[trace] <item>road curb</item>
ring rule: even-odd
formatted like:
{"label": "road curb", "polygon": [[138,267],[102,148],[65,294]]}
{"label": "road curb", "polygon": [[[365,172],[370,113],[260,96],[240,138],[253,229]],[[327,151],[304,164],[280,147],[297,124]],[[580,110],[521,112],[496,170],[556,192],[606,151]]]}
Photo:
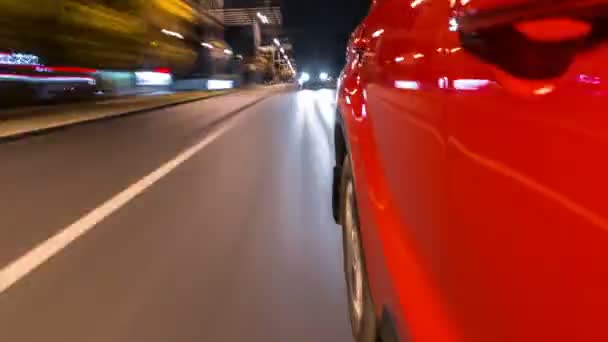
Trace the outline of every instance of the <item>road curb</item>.
{"label": "road curb", "polygon": [[[204,100],[237,93],[240,91],[229,91],[219,94],[215,94],[208,96],[184,100],[180,100],[147,108],[128,110],[124,112],[109,114],[103,116],[62,124],[55,126],[37,128],[27,131],[1,136],[0,134],[0,143],[10,142],[28,137],[46,134],[52,132],[70,128],[81,125],[90,124],[108,120],[119,119],[128,116],[143,114],[155,110],[159,110]],[[241,111],[246,109],[279,92],[277,91],[263,95],[259,98],[227,114],[216,120],[212,121],[209,125],[213,125],[236,114]]]}

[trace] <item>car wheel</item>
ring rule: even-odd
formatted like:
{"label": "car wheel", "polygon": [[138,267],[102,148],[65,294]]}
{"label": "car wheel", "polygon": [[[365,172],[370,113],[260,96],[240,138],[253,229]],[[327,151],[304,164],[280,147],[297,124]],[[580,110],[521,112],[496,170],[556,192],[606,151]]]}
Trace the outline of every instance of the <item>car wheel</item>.
{"label": "car wheel", "polygon": [[368,282],[360,234],[358,212],[350,159],[347,154],[344,162],[341,180],[341,210],[340,221],[343,227],[343,238],[344,268],[347,287],[348,305],[352,331],[356,342],[376,342],[376,319],[374,307]]}

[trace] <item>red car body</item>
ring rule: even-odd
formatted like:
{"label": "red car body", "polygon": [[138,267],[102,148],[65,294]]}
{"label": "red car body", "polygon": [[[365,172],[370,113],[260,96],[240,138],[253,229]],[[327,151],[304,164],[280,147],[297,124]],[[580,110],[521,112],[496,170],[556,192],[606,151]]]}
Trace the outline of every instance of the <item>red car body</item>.
{"label": "red car body", "polygon": [[338,84],[337,169],[346,153],[351,157],[367,275],[378,320],[387,314],[399,340],[438,341],[608,341],[608,112],[606,108],[608,91],[608,13],[605,1],[459,0],[378,0],[350,39],[346,65]]}

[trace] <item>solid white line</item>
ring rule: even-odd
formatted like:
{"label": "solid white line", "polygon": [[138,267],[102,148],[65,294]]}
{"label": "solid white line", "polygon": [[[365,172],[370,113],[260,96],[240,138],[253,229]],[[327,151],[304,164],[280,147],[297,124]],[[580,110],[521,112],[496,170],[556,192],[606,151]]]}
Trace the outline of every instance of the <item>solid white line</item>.
{"label": "solid white line", "polygon": [[234,126],[242,116],[236,116],[210,133],[200,142],[184,151],[174,158],[140,180],[133,184],[104,203],[59,232],[0,270],[0,294],[4,292],[9,288],[84,234],[93,228],[104,219],[119,209],[179,166]]}

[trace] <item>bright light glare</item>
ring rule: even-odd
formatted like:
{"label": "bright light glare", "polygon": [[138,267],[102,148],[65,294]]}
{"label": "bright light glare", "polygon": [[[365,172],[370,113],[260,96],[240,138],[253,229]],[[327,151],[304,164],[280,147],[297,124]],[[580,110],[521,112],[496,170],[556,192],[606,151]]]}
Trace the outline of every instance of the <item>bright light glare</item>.
{"label": "bright light glare", "polygon": [[234,52],[228,49],[225,49],[224,52],[226,55],[232,55],[233,53]]}
{"label": "bright light glare", "polygon": [[450,31],[454,32],[458,30],[459,26],[457,21],[455,17],[454,19],[453,17],[449,19],[449,31]]}
{"label": "bright light glare", "polygon": [[179,39],[184,39],[184,37],[180,34],[176,32],[171,31],[166,29],[162,29],[161,32],[167,35],[175,37]]}
{"label": "bright light glare", "polygon": [[544,86],[535,90],[534,89],[534,94],[539,95],[545,95],[550,93],[554,91],[555,87],[552,85],[547,85],[545,86]]}
{"label": "bright light glare", "polygon": [[489,85],[491,81],[484,79],[457,79],[453,81],[453,86],[455,89],[462,90],[476,90],[484,87]]}
{"label": "bright light glare", "polygon": [[372,33],[372,37],[377,38],[381,36],[384,32],[386,30],[382,29],[380,29]]}
{"label": "bright light glare", "polygon": [[327,81],[329,77],[329,74],[325,72],[321,72],[319,75],[319,79],[322,81]]}
{"label": "bright light glare", "polygon": [[204,42],[200,44],[202,45],[201,46],[205,47],[209,49],[214,49],[213,45],[209,43]]}
{"label": "bright light glare", "polygon": [[167,73],[150,71],[139,71],[135,72],[136,80],[136,86],[167,86],[171,84],[173,80],[171,74]]}
{"label": "bright light glare", "polygon": [[581,74],[579,75],[578,76],[578,81],[583,83],[594,84],[594,85],[601,84],[601,79],[600,77],[585,75],[586,74]]}
{"label": "bright light glare", "polygon": [[310,75],[308,73],[304,72],[300,75],[300,77],[298,82],[301,84],[303,84],[309,81],[310,79]]}
{"label": "bright light glare", "polygon": [[280,46],[281,45],[280,41],[276,38],[274,38],[273,41],[277,46]]}
{"label": "bright light glare", "polygon": [[421,4],[424,0],[415,0],[410,4],[411,8],[414,8]]}
{"label": "bright light glare", "polygon": [[0,74],[0,81],[22,81],[30,83],[62,83],[66,82],[75,83],[80,83],[85,82],[91,85],[96,85],[96,80],[92,78],[88,77],[74,77],[52,76],[43,76],[35,75],[27,76],[29,75],[6,74]]}
{"label": "bright light glare", "polygon": [[38,56],[29,54],[17,53],[0,53],[0,64],[19,65],[40,65],[40,61]]}
{"label": "bright light glare", "polygon": [[234,81],[232,80],[208,80],[207,83],[207,88],[210,90],[216,90],[229,89],[234,88]]}
{"label": "bright light glare", "polygon": [[395,87],[401,89],[403,89],[416,90],[420,88],[419,82],[415,81],[405,80],[398,80],[394,82]]}
{"label": "bright light glare", "polygon": [[269,22],[269,20],[267,16],[263,15],[259,12],[256,13],[256,14],[258,18],[263,22],[261,23],[268,24]]}

